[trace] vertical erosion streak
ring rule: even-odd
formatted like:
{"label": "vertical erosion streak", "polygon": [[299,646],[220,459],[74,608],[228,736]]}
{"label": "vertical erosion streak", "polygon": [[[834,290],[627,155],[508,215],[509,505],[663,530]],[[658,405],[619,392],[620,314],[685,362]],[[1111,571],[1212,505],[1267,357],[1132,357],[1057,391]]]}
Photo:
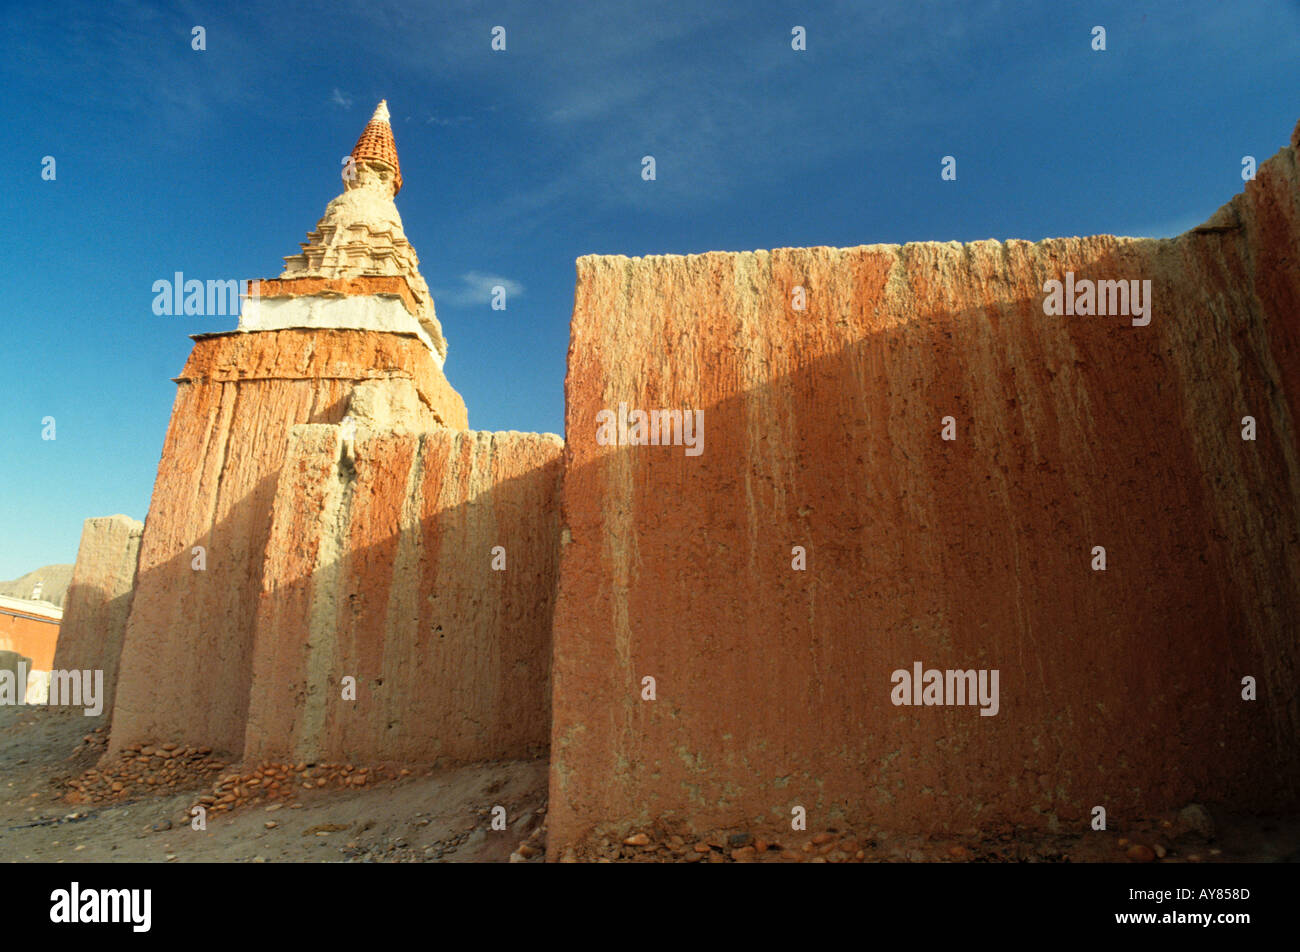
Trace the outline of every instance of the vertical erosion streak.
{"label": "vertical erosion streak", "polygon": [[465,737],[479,738],[475,732],[476,714],[471,709],[478,703],[483,683],[476,633],[479,629],[480,609],[469,592],[478,590],[461,584],[466,565],[483,566],[479,558],[464,560],[465,551],[480,551],[476,542],[467,541],[475,523],[471,493],[477,438],[475,431],[458,431],[447,436],[445,467],[438,492],[433,544],[438,554],[435,590],[439,604],[436,615],[451,639],[430,677],[436,679],[441,716],[460,719],[453,729],[448,730],[449,745],[439,752],[458,759],[464,759]]}
{"label": "vertical erosion streak", "polygon": [[[214,622],[219,625],[230,603],[219,606],[212,601],[217,597],[241,599],[249,591],[238,580],[227,577],[222,581],[226,590],[219,595],[213,591],[196,593],[191,588],[200,580],[212,584],[206,573],[187,572],[188,564],[180,570],[190,576],[185,587],[198,597],[187,604],[172,601],[173,613],[187,612],[183,622],[174,614],[167,620],[181,630],[189,628],[195,649],[184,653],[184,674],[176,683],[194,685],[213,683],[231,676],[232,670],[224,654],[232,648],[224,632],[213,632],[206,627]],[[210,495],[199,492],[194,497],[201,510],[193,511],[189,521],[181,523],[183,533],[190,538],[199,538],[210,554],[217,545],[233,550],[235,528],[228,523],[223,539],[213,536],[223,517],[222,494],[232,441],[239,418],[240,385],[219,382],[218,430],[208,432],[204,447],[211,438],[219,440]],[[203,695],[197,714],[203,721],[202,735],[219,739],[219,745],[234,750],[242,743],[242,730],[235,730],[228,737],[224,731],[233,725],[223,724],[218,712],[219,698],[210,691]],[[183,695],[174,699],[169,707],[177,713],[189,706]],[[246,627],[236,636],[248,644],[250,629]],[[234,564],[228,550],[223,561],[226,566]],[[241,589],[237,594],[228,590],[235,585]]]}
{"label": "vertical erosion streak", "polygon": [[[740,472],[745,500],[744,538],[745,578],[760,580],[773,578],[766,569],[779,545],[793,545],[792,540],[772,538],[772,533],[791,526],[789,494],[797,485],[794,457],[794,394],[800,369],[787,353],[773,349],[773,341],[788,341],[788,304],[794,283],[803,286],[810,297],[821,287],[823,270],[818,255],[802,250],[781,255],[763,250],[719,258],[715,270],[730,264],[731,274],[723,276],[723,317],[730,317],[730,339],[717,342],[735,351],[735,381],[720,380],[712,399],[721,410],[713,419],[715,437],[728,400],[736,402],[744,430],[741,446],[744,456]],[[766,684],[780,677],[781,659],[774,653],[742,657],[743,668],[731,671],[734,677]],[[753,712],[756,737],[763,737],[782,719],[767,705]],[[825,689],[816,655],[827,648],[815,634],[810,642],[815,688],[821,696]],[[742,631],[755,638],[753,606],[749,605],[736,620]],[[756,751],[747,743],[740,745],[741,755],[747,759]],[[761,619],[763,626],[786,621],[780,617]],[[738,561],[743,555],[737,551],[731,558]],[[705,419],[706,435],[712,421]]]}
{"label": "vertical erosion streak", "polygon": [[[470,750],[486,748],[494,743],[496,701],[503,676],[501,660],[504,653],[500,638],[487,634],[504,630],[499,621],[502,603],[500,597],[510,570],[519,571],[521,559],[508,539],[500,536],[492,482],[493,462],[497,447],[496,434],[484,431],[471,431],[471,439],[461,438],[467,446],[464,490],[461,497],[465,520],[465,544],[476,556],[475,562],[486,581],[485,589],[497,596],[463,595],[468,604],[470,622],[466,647],[469,656],[470,692],[463,707],[470,747],[462,756],[468,756]],[[487,560],[498,543],[506,547],[507,572],[495,573]],[[517,561],[510,563],[512,553]]]}
{"label": "vertical erosion streak", "polygon": [[[1269,683],[1280,703],[1270,705],[1271,720],[1279,750],[1294,745],[1300,730],[1300,697],[1296,692],[1295,645],[1296,607],[1300,600],[1300,547],[1294,544],[1300,496],[1300,443],[1286,388],[1300,386],[1300,381],[1285,378],[1278,360],[1294,368],[1284,346],[1275,353],[1261,293],[1275,299],[1276,290],[1260,287],[1290,270],[1293,290],[1299,283],[1294,265],[1288,270],[1262,262],[1265,234],[1281,230],[1279,246],[1289,248],[1292,260],[1300,247],[1300,172],[1297,168],[1297,140],[1293,134],[1293,147],[1268,160],[1261,183],[1275,197],[1272,202],[1249,190],[1231,202],[1238,219],[1248,223],[1235,237],[1251,278],[1245,303],[1249,311],[1252,342],[1261,375],[1267,382],[1267,403],[1271,412],[1267,426],[1281,459],[1282,473],[1268,474],[1257,452],[1242,460],[1243,442],[1238,442],[1236,459],[1250,466],[1256,485],[1267,485],[1271,476],[1282,475],[1283,485],[1276,488],[1268,512],[1258,514],[1263,525],[1252,536],[1257,549],[1232,560],[1233,572],[1240,577],[1248,571],[1261,597],[1249,603],[1257,649],[1266,660]],[[1263,631],[1280,634],[1283,639],[1264,645]],[[1240,418],[1230,423],[1233,437],[1239,437]],[[1249,231],[1259,238],[1254,242],[1244,239]],[[1300,292],[1294,289],[1287,299],[1294,301]],[[1261,537],[1266,539],[1262,553],[1258,548]],[[1293,311],[1286,315],[1293,322],[1298,315]],[[1240,551],[1240,540],[1234,535],[1234,545]],[[1290,199],[1290,215],[1283,211]]]}
{"label": "vertical erosion streak", "polygon": [[[379,664],[384,683],[393,688],[385,693],[382,707],[383,725],[376,720],[371,722],[371,736],[379,738],[379,750],[386,756],[405,756],[404,752],[420,742],[411,732],[416,725],[403,722],[403,714],[409,714],[412,699],[422,697],[419,691],[424,676],[420,619],[421,566],[424,460],[430,433],[420,433],[411,436],[413,458],[408,471],[399,517],[398,538],[385,620],[384,655]],[[397,725],[397,737],[389,736],[389,725]]]}
{"label": "vertical erosion streak", "polygon": [[323,730],[328,710],[329,692],[337,686],[328,679],[337,663],[340,588],[345,578],[345,566],[356,472],[353,462],[344,458],[341,428],[336,426],[333,452],[338,463],[319,518],[319,546],[311,584],[309,630],[305,663],[306,676],[304,707],[294,747],[297,760],[312,760],[320,758],[324,742]]}
{"label": "vertical erosion streak", "polygon": [[[1178,368],[1186,415],[1185,424],[1216,523],[1214,530],[1227,549],[1227,568],[1242,611],[1244,634],[1264,666],[1259,683],[1279,692],[1293,685],[1293,673],[1288,668],[1289,646],[1271,639],[1291,629],[1294,622],[1295,579],[1300,578],[1300,553],[1289,541],[1295,522],[1294,500],[1300,499],[1300,470],[1294,424],[1285,398],[1284,381],[1270,345],[1267,319],[1253,286],[1229,297],[1213,295],[1213,285],[1206,284],[1204,321],[1167,321],[1164,330],[1172,340],[1169,350]],[[1179,242],[1183,257],[1169,264],[1168,287],[1199,265],[1202,272],[1232,275],[1234,259],[1242,261],[1255,281],[1248,239],[1239,235],[1230,253],[1223,235],[1188,235]],[[1294,695],[1266,707],[1276,748],[1286,750],[1300,729]],[[1256,443],[1241,441],[1240,420],[1245,413],[1257,417],[1260,440],[1273,439],[1284,472],[1270,472]],[[1268,404],[1247,403],[1252,376],[1258,386],[1268,385]],[[1265,497],[1260,494],[1280,474],[1285,482]],[[1207,363],[1218,372],[1218,385],[1208,386]]]}
{"label": "vertical erosion streak", "polygon": [[[629,598],[635,547],[634,453],[627,447],[616,445],[597,454],[599,470],[604,483],[599,498],[606,501],[603,563],[609,566],[610,634],[613,639],[616,677],[624,681],[609,686],[615,706],[610,718],[619,726],[618,750],[637,751],[636,710],[639,686],[632,663]],[[617,354],[636,353],[636,348],[613,338],[626,337],[655,340],[659,337],[639,331],[630,319],[619,320],[611,315],[657,314],[653,281],[643,281],[638,287],[635,278],[645,273],[626,258],[616,262],[622,269],[621,281],[614,281],[615,275],[599,275],[592,284],[601,289],[616,289],[624,300],[618,308],[596,308],[598,313],[612,316],[603,319],[599,331],[602,341],[596,353]],[[639,368],[613,376],[607,365],[604,392],[605,407],[618,414],[620,400],[635,408],[642,402],[642,394],[637,392],[638,384],[644,384],[646,365],[654,359],[664,360],[662,353],[643,352]],[[620,780],[627,786],[635,778],[616,767]],[[602,260],[598,265],[603,272],[611,267]]]}

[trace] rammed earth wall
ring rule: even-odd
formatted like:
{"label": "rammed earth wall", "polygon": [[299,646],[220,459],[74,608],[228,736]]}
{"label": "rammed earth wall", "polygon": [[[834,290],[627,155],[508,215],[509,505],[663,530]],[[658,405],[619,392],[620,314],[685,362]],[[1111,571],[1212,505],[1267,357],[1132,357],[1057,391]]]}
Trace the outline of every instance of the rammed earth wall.
{"label": "rammed earth wall", "polygon": [[258,608],[245,755],[255,759],[378,761],[468,761],[541,755],[549,744],[551,625],[559,546],[559,498],[563,442],[552,435],[441,430],[393,434],[359,428],[350,447],[341,426],[295,426],[277,491]]}
{"label": "rammed earth wall", "polygon": [[467,426],[464,401],[450,388],[428,349],[414,337],[358,330],[316,329],[209,335],[198,339],[181,377],[141,545],[136,591],[125,636],[110,747],[115,753],[131,742],[171,741],[185,745],[207,745],[232,756],[242,753],[252,680],[253,636],[275,491],[294,423],[340,423],[358,388],[372,394],[376,386],[405,394],[414,409],[405,422],[409,427]]}
{"label": "rammed earth wall", "polygon": [[[566,389],[565,533],[556,610],[549,846],[553,854],[591,833],[668,820],[700,830],[725,826],[789,830],[792,807],[805,806],[810,830],[840,824],[954,832],[1008,825],[1083,828],[1095,804],[1117,817],[1207,800],[1260,809],[1296,806],[1300,742],[1296,629],[1300,607],[1300,205],[1295,139],[1204,227],[1172,240],[1085,239],[792,249],[752,253],[579,260]],[[928,668],[1000,671],[999,713],[983,717],[976,706],[894,705],[892,673]],[[602,414],[620,406],[703,411],[703,453],[691,458],[681,446],[611,445],[597,437]],[[1045,283],[1074,279],[1150,281],[1150,318],[1045,314]],[[1243,700],[1244,677],[1255,679],[1258,700]],[[1245,416],[1254,417],[1257,439],[1243,440]]]}
{"label": "rammed earth wall", "polygon": [[62,671],[102,670],[105,696],[103,706],[105,711],[112,711],[124,637],[133,596],[143,524],[123,515],[86,519],[68,592],[52,668]]}
{"label": "rammed earth wall", "polygon": [[[399,333],[314,328],[203,336],[182,373],[146,527],[123,649],[110,753],[131,743],[172,741],[251,759],[477,760],[552,752],[548,848],[555,853],[593,833],[664,821],[692,828],[789,829],[792,807],[805,808],[809,825],[962,832],[1015,825],[1082,828],[1096,805],[1121,818],[1206,800],[1254,810],[1296,808],[1300,767],[1297,626],[1300,602],[1300,194],[1293,141],[1204,226],[1170,241],[1110,237],[579,260],[566,387],[566,437],[468,432],[465,409],[424,343]],[[1050,296],[1087,287],[1108,289],[1106,313]],[[928,703],[931,670],[951,702],[959,685],[976,686],[975,703]],[[1122,314],[1117,281],[1141,289],[1142,313]]]}

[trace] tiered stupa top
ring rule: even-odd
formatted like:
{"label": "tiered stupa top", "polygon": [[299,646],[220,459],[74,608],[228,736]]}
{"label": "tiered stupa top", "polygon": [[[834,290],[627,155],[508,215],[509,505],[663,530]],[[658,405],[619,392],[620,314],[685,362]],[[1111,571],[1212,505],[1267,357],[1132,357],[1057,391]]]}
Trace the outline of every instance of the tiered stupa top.
{"label": "tiered stupa top", "polygon": [[374,114],[359,138],[351,153],[352,158],[359,164],[364,161],[386,167],[391,170],[393,177],[393,197],[400,192],[402,185],[400,167],[390,122],[390,115],[386,105],[386,100],[381,100],[376,109]]}
{"label": "tiered stupa top", "polygon": [[281,281],[305,278],[348,279],[376,276],[399,276],[405,278],[413,300],[415,318],[442,362],[446,355],[447,347],[428,286],[418,270],[418,257],[404,233],[400,216],[393,200],[403,184],[386,101],[381,101],[357,142],[343,171],[344,192],[328,204],[324,215],[296,255],[286,256]]}

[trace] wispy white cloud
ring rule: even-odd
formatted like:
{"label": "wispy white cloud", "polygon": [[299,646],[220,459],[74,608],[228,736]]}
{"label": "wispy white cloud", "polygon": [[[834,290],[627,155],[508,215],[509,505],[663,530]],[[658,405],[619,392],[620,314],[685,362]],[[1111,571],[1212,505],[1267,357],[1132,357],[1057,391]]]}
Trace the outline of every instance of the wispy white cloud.
{"label": "wispy white cloud", "polygon": [[[358,11],[367,21],[366,37],[385,36],[385,53],[434,83],[468,84],[530,123],[530,152],[546,176],[520,177],[520,187],[481,213],[517,235],[544,227],[557,209],[583,208],[595,213],[718,205],[743,190],[787,186],[805,170],[835,158],[903,140],[931,122],[932,110],[917,107],[915,75],[941,73],[988,46],[990,26],[983,21],[993,0],[935,13],[944,30],[917,33],[913,8],[918,0],[886,0],[871,4],[841,0],[814,11],[762,12],[680,6],[669,2],[650,17],[640,10],[548,8],[546,17],[506,0],[493,17],[510,28],[510,52],[491,54],[486,24],[480,33],[444,25],[474,20],[452,0],[450,9],[409,9],[391,0],[377,0]],[[1007,71],[1035,67],[1024,61],[992,67],[981,76],[953,78],[949,95],[953,103],[974,102]],[[807,26],[808,51],[792,51],[790,31],[795,24]],[[640,178],[642,155],[655,155],[658,179],[650,184]],[[433,114],[426,122],[439,126],[459,123],[453,116]],[[871,135],[842,134],[865,123]],[[565,50],[581,50],[581,56],[555,60]]]}
{"label": "wispy white cloud", "polygon": [[333,104],[337,105],[344,109],[350,109],[353,104],[353,98],[349,95],[340,91],[337,87],[333,88],[330,100]]}
{"label": "wispy white cloud", "polygon": [[470,271],[461,276],[461,287],[441,290],[432,289],[435,301],[453,306],[465,307],[490,304],[494,290],[498,287],[504,288],[508,299],[522,296],[525,290],[522,283],[500,275],[475,271]]}

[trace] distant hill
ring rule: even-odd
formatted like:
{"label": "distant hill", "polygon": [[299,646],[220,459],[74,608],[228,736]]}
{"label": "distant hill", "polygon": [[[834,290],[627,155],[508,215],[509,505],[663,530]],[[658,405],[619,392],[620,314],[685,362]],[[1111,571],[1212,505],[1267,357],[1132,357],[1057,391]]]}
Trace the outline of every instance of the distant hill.
{"label": "distant hill", "polygon": [[38,580],[42,584],[41,600],[50,602],[59,607],[63,607],[74,566],[70,564],[55,564],[45,566],[26,574],[15,580],[0,582],[0,594],[23,599],[29,599]]}

